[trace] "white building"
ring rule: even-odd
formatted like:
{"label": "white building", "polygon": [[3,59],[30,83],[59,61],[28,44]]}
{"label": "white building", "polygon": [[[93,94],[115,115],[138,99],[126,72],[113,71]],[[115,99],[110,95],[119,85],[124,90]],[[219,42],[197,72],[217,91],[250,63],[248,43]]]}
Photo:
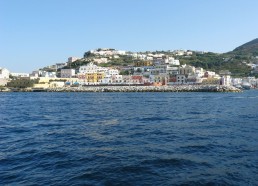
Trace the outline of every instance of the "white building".
{"label": "white building", "polygon": [[194,53],[191,51],[187,51],[184,53],[188,56],[192,55]]}
{"label": "white building", "polygon": [[147,55],[146,60],[148,60],[152,61],[153,59],[153,57],[152,56],[148,56]]}
{"label": "white building", "polygon": [[198,68],[195,68],[195,75],[200,78],[204,76],[204,69],[200,67],[196,67]]}
{"label": "white building", "polygon": [[114,56],[115,54],[120,55],[125,55],[126,53],[126,51],[120,50],[114,50],[113,52]]}
{"label": "white building", "polygon": [[79,69],[79,73],[82,74],[91,73],[104,72],[108,71],[108,69],[103,67],[100,67],[91,62],[86,65],[80,67]]}
{"label": "white building", "polygon": [[236,86],[242,84],[242,79],[240,78],[232,78],[231,80],[231,84],[234,86]]}
{"label": "white building", "polygon": [[29,73],[11,73],[11,76],[16,77],[29,77]]}
{"label": "white building", "polygon": [[41,75],[41,77],[55,78],[56,78],[56,72],[51,72],[43,71]]}
{"label": "white building", "polygon": [[227,85],[227,86],[231,85],[231,79],[230,75],[225,75],[221,77],[221,85]]}
{"label": "white building", "polygon": [[126,55],[126,51],[112,49],[110,48],[101,48],[94,50],[90,50],[90,53],[92,53],[96,55],[106,56],[119,55]]}
{"label": "white building", "polygon": [[153,75],[166,74],[167,65],[156,65],[154,68],[149,70],[150,75]]}
{"label": "white building", "polygon": [[119,75],[119,71],[116,69],[107,69],[109,70],[105,73],[108,75],[114,76],[115,75]]}
{"label": "white building", "polygon": [[179,67],[172,67],[168,66],[166,72],[167,70],[167,74],[170,75],[174,75],[179,74]]}
{"label": "white building", "polygon": [[146,59],[147,55],[143,54],[137,54],[137,59],[143,60]]}
{"label": "white building", "polygon": [[5,69],[7,68],[1,68],[0,66],[0,86],[5,86],[9,80],[9,76],[10,74],[9,70]]}
{"label": "white building", "polygon": [[61,69],[61,78],[70,78],[75,76],[75,70],[73,69]]}
{"label": "white building", "polygon": [[212,71],[207,71],[204,73],[204,77],[211,78],[212,76],[212,78],[216,76],[216,73]]}
{"label": "white building", "polygon": [[103,84],[111,84],[112,82],[112,76],[110,75],[105,75],[103,79],[102,79],[100,83]]}
{"label": "white building", "polygon": [[101,81],[102,84],[111,84],[118,83],[122,83],[122,75],[119,75],[119,71],[116,69],[107,69],[107,71],[105,71],[104,77]]}
{"label": "white building", "polygon": [[253,86],[253,87],[257,87],[257,79],[254,77],[246,77],[242,79],[242,84],[249,84]]}
{"label": "white building", "polygon": [[199,77],[198,76],[194,74],[195,75],[189,75],[186,80],[186,83],[189,84],[201,84],[203,80],[203,78]]}
{"label": "white building", "polygon": [[119,84],[123,83],[123,76],[121,75],[108,75],[106,74],[104,78],[101,80],[101,84]]}
{"label": "white building", "polygon": [[174,65],[179,66],[180,64],[179,60],[177,60],[172,57],[169,57],[165,59],[165,63],[170,65]]}
{"label": "white building", "polygon": [[156,58],[161,58],[166,54],[159,53],[157,54],[155,54],[151,57]]}
{"label": "white building", "polygon": [[177,56],[183,56],[185,53],[185,51],[183,50],[174,50],[173,53]]}
{"label": "white building", "polygon": [[108,59],[106,58],[94,58],[94,60],[93,58],[94,62],[99,63],[107,63],[108,61]]}
{"label": "white building", "polygon": [[121,75],[114,75],[110,76],[112,77],[112,83],[119,84],[121,84],[123,81],[123,76]]}
{"label": "white building", "polygon": [[55,88],[60,87],[64,87],[65,83],[66,82],[60,81],[52,81],[50,82],[49,83],[49,87]]}
{"label": "white building", "polygon": [[8,72],[10,71],[5,68],[1,68],[0,66],[0,79],[9,79],[10,72]]}
{"label": "white building", "polygon": [[132,58],[137,58],[138,54],[136,53],[132,53],[130,54],[127,55],[134,57]]}

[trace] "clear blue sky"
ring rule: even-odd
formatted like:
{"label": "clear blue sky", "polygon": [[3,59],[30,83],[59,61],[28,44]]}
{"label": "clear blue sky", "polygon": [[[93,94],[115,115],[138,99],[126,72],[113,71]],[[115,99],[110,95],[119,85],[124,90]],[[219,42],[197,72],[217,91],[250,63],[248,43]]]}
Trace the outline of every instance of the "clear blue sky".
{"label": "clear blue sky", "polygon": [[257,10],[258,6],[258,0],[0,0],[0,67],[4,67],[13,72],[30,72],[36,69],[59,62],[66,62],[69,56],[75,56],[82,57],[84,52],[93,49],[101,47],[111,47],[117,49],[134,51],[183,49],[200,50],[216,52],[227,52],[242,44],[258,37],[258,14]]}

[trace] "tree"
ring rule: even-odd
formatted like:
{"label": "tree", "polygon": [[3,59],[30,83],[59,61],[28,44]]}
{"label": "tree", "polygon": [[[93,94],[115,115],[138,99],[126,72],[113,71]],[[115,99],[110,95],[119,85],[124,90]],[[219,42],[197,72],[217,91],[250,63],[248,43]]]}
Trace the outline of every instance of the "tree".
{"label": "tree", "polygon": [[88,51],[84,53],[84,58],[87,58],[97,56],[94,54],[89,51]]}
{"label": "tree", "polygon": [[136,72],[141,73],[143,71],[139,68],[137,68]]}
{"label": "tree", "polygon": [[0,91],[2,91],[6,88],[4,86],[0,85]]}
{"label": "tree", "polygon": [[10,82],[7,83],[7,87],[20,88],[34,87],[32,86],[36,83],[38,83],[38,79],[32,80],[28,78],[18,78],[20,79],[15,79],[10,81]]}

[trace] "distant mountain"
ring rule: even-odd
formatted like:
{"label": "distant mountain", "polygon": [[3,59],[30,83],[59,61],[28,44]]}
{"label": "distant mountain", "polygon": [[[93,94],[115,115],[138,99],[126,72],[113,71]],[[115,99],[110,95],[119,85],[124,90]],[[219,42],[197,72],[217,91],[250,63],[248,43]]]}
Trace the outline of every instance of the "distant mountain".
{"label": "distant mountain", "polygon": [[232,52],[239,55],[255,56],[258,56],[258,38],[255,39],[240,46],[233,50]]}

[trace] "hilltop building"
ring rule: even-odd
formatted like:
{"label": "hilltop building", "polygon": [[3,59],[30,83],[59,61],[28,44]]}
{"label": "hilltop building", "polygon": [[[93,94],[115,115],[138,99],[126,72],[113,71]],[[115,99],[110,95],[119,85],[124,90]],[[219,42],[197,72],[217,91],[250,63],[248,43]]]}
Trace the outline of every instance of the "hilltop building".
{"label": "hilltop building", "polygon": [[69,57],[68,59],[68,63],[71,63],[76,61],[77,60],[81,58],[77,57]]}
{"label": "hilltop building", "polygon": [[90,50],[90,53],[97,55],[105,56],[120,55],[125,55],[126,53],[126,51],[121,50],[117,50],[109,48],[101,48],[94,50]]}

